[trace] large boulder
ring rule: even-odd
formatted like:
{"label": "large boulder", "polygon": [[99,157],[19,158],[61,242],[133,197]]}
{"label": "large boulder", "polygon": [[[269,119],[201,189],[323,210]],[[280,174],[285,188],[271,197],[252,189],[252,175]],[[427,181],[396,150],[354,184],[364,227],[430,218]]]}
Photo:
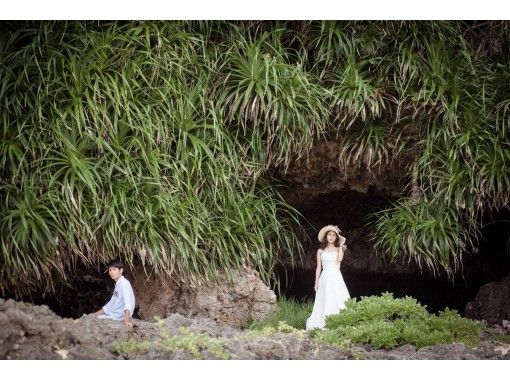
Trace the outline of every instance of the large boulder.
{"label": "large boulder", "polygon": [[[104,341],[107,334],[99,328],[96,322],[100,319],[93,317],[87,322],[70,319],[63,319],[54,314],[47,306],[36,306],[11,300],[0,299],[0,360],[7,359],[108,359],[114,358]],[[122,327],[121,323],[116,323]]]}
{"label": "large boulder", "polygon": [[466,305],[465,315],[471,318],[478,319],[482,319],[486,321],[490,324],[499,324],[506,320],[510,320],[510,275],[509,275],[501,281],[489,283],[481,287],[477,295],[474,300]]}
{"label": "large boulder", "polygon": [[276,309],[276,295],[260,278],[257,271],[251,268],[245,268],[232,272],[232,281],[230,281],[225,274],[219,274],[219,281],[205,286],[186,286],[165,275],[149,276],[140,267],[132,272],[134,290],[137,297],[138,311],[140,318],[149,320],[157,317],[164,318],[173,313],[179,313],[188,317],[208,317],[220,323],[238,327],[246,326],[252,320],[261,320]]}

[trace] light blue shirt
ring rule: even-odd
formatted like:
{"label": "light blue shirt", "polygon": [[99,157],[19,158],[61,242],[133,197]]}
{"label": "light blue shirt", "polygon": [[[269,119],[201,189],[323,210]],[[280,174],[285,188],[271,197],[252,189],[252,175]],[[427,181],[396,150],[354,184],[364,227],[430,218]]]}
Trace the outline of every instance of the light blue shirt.
{"label": "light blue shirt", "polygon": [[124,310],[129,310],[131,316],[133,315],[135,306],[135,298],[133,290],[131,285],[129,281],[123,276],[116,282],[114,291],[112,296],[109,302],[102,308],[105,314],[98,317],[119,320],[124,320]]}

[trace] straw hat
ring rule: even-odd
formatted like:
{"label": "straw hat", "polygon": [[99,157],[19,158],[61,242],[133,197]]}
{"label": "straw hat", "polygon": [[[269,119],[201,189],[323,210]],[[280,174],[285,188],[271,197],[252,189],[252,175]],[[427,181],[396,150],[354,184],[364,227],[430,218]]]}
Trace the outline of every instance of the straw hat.
{"label": "straw hat", "polygon": [[330,231],[333,231],[339,236],[340,240],[340,244],[344,244],[346,240],[346,238],[340,235],[341,231],[337,226],[331,225],[327,225],[320,230],[318,234],[318,239],[321,243],[326,234]]}

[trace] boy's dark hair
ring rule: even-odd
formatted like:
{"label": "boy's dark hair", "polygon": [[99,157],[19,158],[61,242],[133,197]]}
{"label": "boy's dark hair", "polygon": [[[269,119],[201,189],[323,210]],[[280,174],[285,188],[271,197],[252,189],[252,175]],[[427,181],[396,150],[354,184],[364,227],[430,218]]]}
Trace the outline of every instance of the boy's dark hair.
{"label": "boy's dark hair", "polygon": [[108,268],[112,267],[120,269],[124,269],[124,265],[122,261],[115,259],[114,260],[110,260],[107,265]]}

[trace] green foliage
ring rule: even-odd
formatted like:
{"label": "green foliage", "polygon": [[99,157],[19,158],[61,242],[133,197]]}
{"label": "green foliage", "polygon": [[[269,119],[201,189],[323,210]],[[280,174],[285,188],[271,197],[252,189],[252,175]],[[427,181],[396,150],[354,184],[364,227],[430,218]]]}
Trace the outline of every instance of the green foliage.
{"label": "green foliage", "polygon": [[202,351],[206,350],[219,359],[230,359],[230,355],[226,350],[226,343],[223,339],[214,338],[205,333],[197,333],[193,332],[188,328],[182,327],[179,329],[180,335],[172,335],[163,325],[160,319],[158,322],[160,326],[161,338],[155,341],[147,341],[131,338],[126,341],[119,341],[113,342],[110,346],[110,350],[114,353],[120,354],[141,353],[146,352],[150,349],[156,350],[161,349],[165,351],[173,351],[182,350],[190,352],[195,359],[202,359]]}
{"label": "green foliage", "polygon": [[314,330],[313,335],[318,339],[334,345],[343,346],[351,344],[369,344],[377,348],[390,348],[406,344],[411,344],[418,348],[431,345],[458,342],[462,342],[469,345],[476,345],[483,329],[483,323],[462,317],[456,312],[447,308],[436,315],[429,314],[424,307],[411,297],[395,298],[389,293],[384,293],[380,296],[363,297],[358,301],[351,299],[347,301],[346,308],[338,314],[326,317],[326,330]]}
{"label": "green foliage", "polygon": [[510,345],[510,336],[508,335],[493,335],[491,338],[492,340]]}
{"label": "green foliage", "polygon": [[457,270],[463,253],[475,242],[480,228],[475,215],[483,209],[503,207],[509,200],[510,177],[509,114],[509,22],[474,23],[456,22],[334,22],[171,22],[7,22],[0,36],[0,291],[50,288],[79,262],[93,268],[118,255],[130,264],[140,261],[156,272],[166,272],[194,284],[215,278],[219,269],[231,271],[250,259],[267,281],[275,262],[276,252],[300,255],[298,212],[281,200],[274,183],[266,183],[274,169],[285,171],[292,161],[304,156],[325,137],[337,136],[340,146],[336,155],[340,168],[355,166],[379,173],[396,158],[407,162],[412,203],[405,196],[396,207],[377,214],[374,238],[377,249],[393,258],[404,257],[434,269]]}
{"label": "green foliage", "polygon": [[[295,235],[287,233],[296,229],[297,212],[283,202],[279,194],[260,178],[264,162],[257,161],[259,157],[246,149],[246,139],[229,130],[222,119],[222,111],[214,108],[210,96],[211,76],[219,71],[216,46],[207,44],[204,36],[185,30],[186,23],[103,23],[98,26],[88,23],[38,23],[32,28],[16,30],[8,39],[4,34],[0,43],[2,96],[0,137],[2,141],[0,162],[2,170],[0,216],[1,245],[0,266],[0,288],[26,292],[43,286],[50,290],[56,280],[63,279],[78,261],[93,268],[119,256],[130,264],[139,261],[158,272],[166,271],[192,285],[214,279],[219,269],[229,272],[251,261],[267,282],[278,250],[298,255],[301,248]],[[258,136],[266,133],[256,125],[251,132]]]}
{"label": "green foliage", "polygon": [[376,126],[373,122],[369,121],[360,129],[348,133],[345,141],[338,157],[339,163],[342,168],[347,171],[350,165],[356,165],[359,167],[363,167],[370,171],[374,169],[378,169],[382,166],[388,165],[400,152],[403,147],[399,142],[399,136],[396,136],[389,128],[382,126]]}
{"label": "green foliage", "polygon": [[188,328],[180,328],[180,335],[163,334],[163,338],[158,342],[158,346],[164,350],[169,351],[184,350],[188,351],[193,355],[194,359],[202,359],[202,350],[206,350],[219,359],[230,359],[230,355],[226,350],[226,342],[223,340],[218,338],[214,338],[205,333],[194,333]]}
{"label": "green foliage", "polygon": [[334,328],[340,325],[354,325],[365,322],[375,320],[380,320],[393,321],[397,319],[408,319],[412,317],[424,317],[427,313],[425,307],[421,305],[414,298],[407,296],[404,298],[394,298],[391,293],[384,293],[380,296],[362,297],[359,302],[354,298],[347,300],[345,305],[346,307],[341,313],[327,317],[326,324],[326,328]]}
{"label": "green foliage", "polygon": [[272,313],[265,319],[261,321],[254,321],[249,326],[249,330],[262,330],[267,327],[278,330],[280,328],[284,329],[285,325],[290,326],[295,329],[305,329],[306,320],[310,315],[314,304],[310,302],[301,302],[294,299],[288,299],[282,296],[278,301],[278,307],[276,311]]}
{"label": "green foliage", "polygon": [[[474,246],[478,232],[473,220],[462,218],[454,208],[450,208],[438,200],[424,201],[416,201],[412,199],[404,199],[392,208],[375,214],[375,222],[372,223],[376,249],[387,254],[392,259],[404,258],[409,261],[413,260],[420,266],[425,265],[435,271],[440,267],[451,275],[460,266],[463,252]],[[416,243],[419,236],[419,244]]]}
{"label": "green foliage", "polygon": [[244,340],[247,340],[259,337],[268,337],[272,336],[276,334],[293,334],[305,339],[306,331],[301,328],[297,328],[288,324],[284,321],[279,321],[269,324],[250,326],[249,330],[243,333],[240,338]]}
{"label": "green foliage", "polygon": [[110,346],[110,350],[114,353],[119,354],[142,353],[148,351],[150,347],[150,342],[138,340],[133,338],[128,339],[130,340],[124,341],[119,341],[113,342]]}
{"label": "green foliage", "polygon": [[[250,144],[255,152],[262,150],[265,144],[267,147],[265,160],[268,164],[275,165],[282,163],[287,167],[292,156],[299,157],[312,147],[313,138],[319,136],[324,129],[325,119],[328,112],[322,100],[325,96],[325,89],[317,84],[317,79],[307,72],[299,65],[292,65],[286,62],[286,51],[278,40],[270,40],[271,34],[265,33],[255,39],[245,36],[241,29],[230,38],[232,48],[227,51],[226,62],[220,74],[217,99],[217,107],[223,113],[225,120],[242,128],[245,134],[249,131]],[[272,33],[278,35],[277,30]]]}

